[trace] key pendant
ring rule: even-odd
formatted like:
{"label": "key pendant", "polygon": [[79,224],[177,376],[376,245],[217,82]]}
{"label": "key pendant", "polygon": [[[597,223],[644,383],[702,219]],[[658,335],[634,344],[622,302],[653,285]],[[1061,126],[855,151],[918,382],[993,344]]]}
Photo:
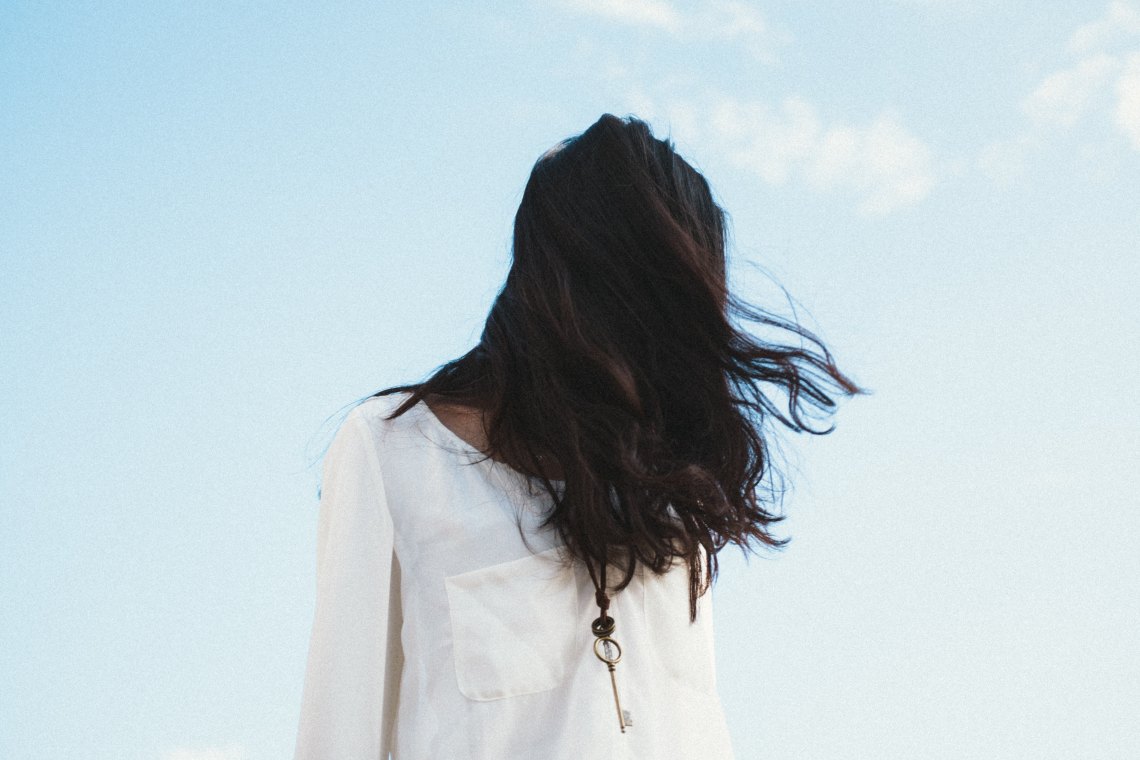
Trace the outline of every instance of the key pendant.
{"label": "key pendant", "polygon": [[607,616],[604,620],[599,618],[593,622],[592,629],[596,637],[594,644],[594,653],[600,660],[606,664],[611,677],[611,683],[618,715],[620,728],[623,734],[632,723],[630,711],[622,709],[616,681],[615,665],[621,660],[622,652],[620,644],[610,636],[614,629],[613,619]]}

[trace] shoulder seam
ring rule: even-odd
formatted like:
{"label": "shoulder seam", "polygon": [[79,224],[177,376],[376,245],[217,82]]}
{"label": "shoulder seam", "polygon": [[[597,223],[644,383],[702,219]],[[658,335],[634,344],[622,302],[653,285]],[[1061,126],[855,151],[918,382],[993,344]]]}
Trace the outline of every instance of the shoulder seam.
{"label": "shoulder seam", "polygon": [[393,421],[385,419],[386,415],[404,400],[407,394],[391,394],[387,396],[372,396],[362,401],[353,408],[346,417],[346,422],[354,417],[360,420],[369,435],[369,441],[377,451],[383,447],[392,431]]}

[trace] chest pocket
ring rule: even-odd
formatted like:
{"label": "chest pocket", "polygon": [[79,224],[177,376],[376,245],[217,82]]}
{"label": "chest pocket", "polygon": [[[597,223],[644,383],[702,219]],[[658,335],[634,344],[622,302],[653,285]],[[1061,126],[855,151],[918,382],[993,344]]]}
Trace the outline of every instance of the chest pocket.
{"label": "chest pocket", "polygon": [[577,626],[577,589],[574,569],[561,566],[558,553],[563,547],[555,547],[546,551],[444,578],[453,637],[454,661],[458,687],[462,694],[472,700],[486,701],[551,690],[564,680],[573,655]]}

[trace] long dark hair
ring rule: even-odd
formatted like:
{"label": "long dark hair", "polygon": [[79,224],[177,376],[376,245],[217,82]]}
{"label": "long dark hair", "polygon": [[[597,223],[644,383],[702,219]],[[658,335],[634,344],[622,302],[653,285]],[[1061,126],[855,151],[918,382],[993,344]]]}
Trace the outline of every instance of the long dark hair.
{"label": "long dark hair", "polygon": [[[776,539],[768,526],[786,518],[765,508],[783,497],[765,428],[772,419],[797,432],[828,434],[809,425],[808,409],[830,413],[836,405],[828,389],[847,395],[866,392],[839,371],[826,347],[808,329],[739,300],[726,285],[726,216],[703,177],[637,117],[606,114],[583,132],[561,142],[536,160],[514,221],[513,263],[487,318],[479,343],[463,356],[439,367],[423,382],[389,388],[371,395],[411,392],[387,419],[398,417],[427,396],[479,410],[486,416],[487,455],[529,473],[542,473],[539,458],[559,464],[565,483],[561,489],[539,474],[554,503],[542,527],[555,527],[571,555],[596,568],[618,556],[625,571],[617,591],[631,583],[638,561],[660,574],[681,557],[690,569],[690,620],[696,620],[697,601],[717,576],[717,553],[730,542],[747,550],[751,541],[781,549],[791,538]],[[789,344],[764,341],[733,324],[733,314],[795,336]],[[761,389],[764,382],[786,392],[787,414]],[[772,484],[765,497],[758,493],[767,475]]]}

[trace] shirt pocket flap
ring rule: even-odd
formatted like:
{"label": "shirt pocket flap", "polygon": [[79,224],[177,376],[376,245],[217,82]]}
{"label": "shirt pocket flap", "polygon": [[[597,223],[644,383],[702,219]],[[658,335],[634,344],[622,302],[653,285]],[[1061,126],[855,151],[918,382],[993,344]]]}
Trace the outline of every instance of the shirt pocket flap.
{"label": "shirt pocket flap", "polygon": [[574,570],[562,564],[560,545],[539,553],[444,578],[452,628],[454,659],[458,688],[463,695],[473,700],[487,701],[549,690],[564,680],[569,662],[573,657],[577,619],[577,588]]}

